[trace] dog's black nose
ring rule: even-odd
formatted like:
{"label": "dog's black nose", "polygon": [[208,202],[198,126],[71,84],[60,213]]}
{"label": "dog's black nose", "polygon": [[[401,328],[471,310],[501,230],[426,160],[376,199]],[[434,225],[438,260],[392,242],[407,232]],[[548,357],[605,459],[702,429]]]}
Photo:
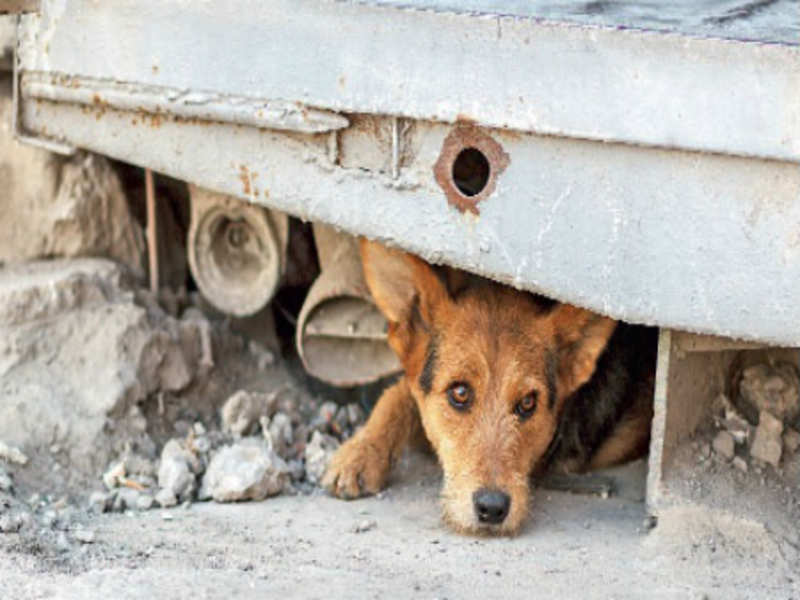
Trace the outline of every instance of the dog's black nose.
{"label": "dog's black nose", "polygon": [[481,523],[496,524],[502,523],[508,514],[510,507],[511,500],[509,495],[499,490],[483,488],[473,493],[473,504],[478,519]]}

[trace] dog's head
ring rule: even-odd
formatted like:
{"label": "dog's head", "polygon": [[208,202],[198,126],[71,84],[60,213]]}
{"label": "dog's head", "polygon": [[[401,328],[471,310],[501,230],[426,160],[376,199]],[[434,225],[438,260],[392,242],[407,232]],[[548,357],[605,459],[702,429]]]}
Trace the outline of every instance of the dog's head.
{"label": "dog's head", "polygon": [[555,434],[562,403],[592,376],[597,361],[614,330],[617,322],[569,305],[540,302],[530,294],[484,280],[472,286],[469,277],[455,272],[441,278],[428,264],[414,256],[362,240],[361,251],[367,283],[378,306],[389,322],[389,343],[400,359],[409,385],[417,403],[425,433],[435,449],[444,471],[443,503],[445,519],[459,531],[508,534],[516,532],[529,511],[529,475],[546,452]]}

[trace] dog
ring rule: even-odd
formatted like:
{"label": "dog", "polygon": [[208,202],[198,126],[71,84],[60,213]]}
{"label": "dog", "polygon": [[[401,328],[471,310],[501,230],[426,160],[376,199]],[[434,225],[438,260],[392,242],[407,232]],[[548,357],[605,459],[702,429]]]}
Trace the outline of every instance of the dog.
{"label": "dog", "polygon": [[641,456],[647,450],[651,423],[656,341],[654,329],[625,324],[580,308],[550,300],[453,269],[436,269],[414,255],[361,239],[360,248],[366,282],[378,308],[388,320],[388,342],[403,366],[403,376],[381,395],[365,425],[336,452],[321,482],[335,496],[347,499],[378,493],[386,484],[392,466],[421,428],[436,454],[445,474],[441,497],[444,520],[461,533],[513,535],[519,530],[529,512],[531,477],[547,472],[574,473],[610,466]]}

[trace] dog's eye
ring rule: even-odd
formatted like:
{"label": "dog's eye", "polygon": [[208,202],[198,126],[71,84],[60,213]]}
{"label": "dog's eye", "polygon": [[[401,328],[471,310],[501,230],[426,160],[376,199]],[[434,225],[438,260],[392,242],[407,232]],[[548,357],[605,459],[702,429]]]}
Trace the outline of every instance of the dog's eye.
{"label": "dog's eye", "polygon": [[472,389],[468,384],[461,382],[457,382],[450,386],[447,391],[447,397],[450,405],[459,410],[464,410],[469,407],[473,399],[473,393]]}
{"label": "dog's eye", "polygon": [[526,419],[534,413],[537,407],[538,401],[538,394],[536,391],[532,391],[519,400],[515,407],[515,413],[522,419]]}

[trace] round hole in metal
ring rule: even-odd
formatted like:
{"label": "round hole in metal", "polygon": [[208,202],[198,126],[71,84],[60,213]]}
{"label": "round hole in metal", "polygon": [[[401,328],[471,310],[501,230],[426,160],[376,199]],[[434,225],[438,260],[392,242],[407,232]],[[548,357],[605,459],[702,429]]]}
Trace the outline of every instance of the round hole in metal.
{"label": "round hole in metal", "polygon": [[453,181],[458,190],[465,196],[470,197],[476,196],[482,192],[489,181],[491,170],[490,164],[486,156],[479,149],[472,147],[468,147],[459,152],[452,165],[452,175]]}

